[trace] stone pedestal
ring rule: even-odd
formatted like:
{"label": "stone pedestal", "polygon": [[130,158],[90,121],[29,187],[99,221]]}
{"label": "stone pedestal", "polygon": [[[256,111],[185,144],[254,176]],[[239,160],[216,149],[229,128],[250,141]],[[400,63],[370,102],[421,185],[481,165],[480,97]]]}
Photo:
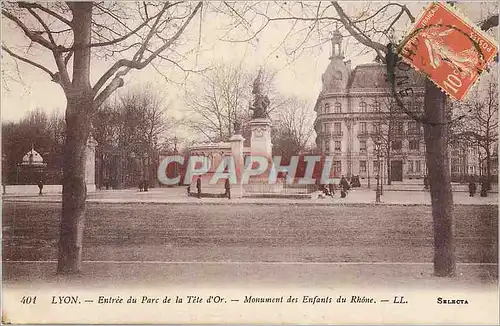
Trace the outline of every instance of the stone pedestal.
{"label": "stone pedestal", "polygon": [[243,197],[243,186],[241,182],[242,175],[244,167],[243,148],[244,137],[240,134],[236,134],[231,137],[229,141],[231,144],[231,150],[235,165],[237,180],[237,185],[231,185],[231,196],[234,198],[239,198]]}
{"label": "stone pedestal", "polygon": [[256,118],[251,120],[249,124],[251,129],[251,146],[250,144],[252,154],[256,155],[260,155],[268,157],[271,157],[272,153],[271,130],[271,121],[268,119],[260,119]]}
{"label": "stone pedestal", "polygon": [[86,155],[85,153],[86,158],[85,167],[85,179],[87,190],[87,192],[96,192],[95,175],[95,155],[97,143],[95,139],[91,135],[87,142]]}

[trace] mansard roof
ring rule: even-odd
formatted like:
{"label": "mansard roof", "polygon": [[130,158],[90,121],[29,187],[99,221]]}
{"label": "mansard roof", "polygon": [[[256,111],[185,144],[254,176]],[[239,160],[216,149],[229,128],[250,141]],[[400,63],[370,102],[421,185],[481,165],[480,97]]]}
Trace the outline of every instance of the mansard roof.
{"label": "mansard roof", "polygon": [[[348,85],[348,88],[352,90],[373,89],[378,89],[387,88],[388,84],[386,80],[386,68],[385,64],[375,63],[369,63],[367,64],[362,64],[355,67],[351,74]],[[424,87],[425,77],[421,74],[412,69],[409,71],[404,73],[404,75],[409,75],[410,78],[407,85],[409,87]]]}

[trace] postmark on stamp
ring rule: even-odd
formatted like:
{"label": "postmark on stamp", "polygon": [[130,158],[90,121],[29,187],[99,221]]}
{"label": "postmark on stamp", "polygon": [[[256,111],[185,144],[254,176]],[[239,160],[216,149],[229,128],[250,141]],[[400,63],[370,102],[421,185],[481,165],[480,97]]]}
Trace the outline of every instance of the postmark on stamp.
{"label": "postmark on stamp", "polygon": [[478,79],[481,73],[498,52],[498,46],[476,26],[468,22],[466,18],[460,17],[457,11],[442,2],[433,2],[426,7],[403,42],[398,50],[400,57],[414,68],[422,72],[452,98],[459,100],[464,99],[470,89]]}

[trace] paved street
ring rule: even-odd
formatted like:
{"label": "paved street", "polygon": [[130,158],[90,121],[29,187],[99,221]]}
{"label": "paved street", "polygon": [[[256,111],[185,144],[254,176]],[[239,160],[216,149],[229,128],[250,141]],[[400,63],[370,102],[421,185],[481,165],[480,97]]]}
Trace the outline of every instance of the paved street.
{"label": "paved street", "polygon": [[[250,262],[291,264],[297,274],[300,267],[292,264],[321,264],[324,274],[329,268],[338,269],[345,264],[390,264],[381,268],[389,271],[391,264],[402,264],[409,274],[432,271],[433,243],[431,211],[429,206],[351,205],[329,206],[295,205],[238,205],[234,204],[204,205],[106,204],[91,202],[88,206],[85,239],[84,260],[91,264],[90,271],[97,267],[93,264],[103,264],[110,273],[128,273],[116,263],[131,264],[130,268],[146,268],[145,274],[162,267],[144,265],[134,266],[139,261],[149,261],[167,269],[175,268],[175,263],[192,272],[202,267],[192,264],[231,263],[245,264]],[[52,262],[56,260],[60,207],[58,203],[13,203],[5,202],[3,208],[3,261],[47,261],[23,271],[23,263],[6,263],[4,270],[6,280],[27,277],[35,270],[44,275],[55,266]],[[497,278],[498,236],[498,206],[461,206],[455,208],[456,230],[455,234],[457,259],[463,271],[470,271],[479,281]],[[378,265],[367,268],[368,272],[377,274]],[[358,268],[344,265],[346,271]],[[265,270],[273,270],[272,266],[265,265]],[[162,263],[174,264],[165,267]]]}
{"label": "paved street", "polygon": [[[355,188],[351,190],[346,198],[341,198],[337,190],[335,198],[305,198],[299,199],[265,198],[242,198],[229,200],[225,198],[204,198],[200,199],[186,196],[186,187],[176,187],[174,188],[153,188],[146,192],[140,192],[136,189],[118,190],[105,190],[89,193],[87,201],[91,203],[175,203],[210,204],[228,203],[237,204],[249,203],[260,204],[266,204],[279,203],[279,204],[322,205],[355,204],[371,204],[375,203],[375,193],[374,188],[370,189],[364,188]],[[430,205],[430,194],[426,191],[384,191],[381,197],[382,204],[426,205]],[[491,193],[486,197],[481,197],[477,195],[471,198],[466,192],[460,191],[453,192],[455,204],[466,205],[498,205],[498,193]],[[43,196],[31,195],[8,194],[2,197],[4,201],[25,201],[58,202],[62,199],[60,194],[47,194]],[[221,188],[220,193],[225,192]]]}

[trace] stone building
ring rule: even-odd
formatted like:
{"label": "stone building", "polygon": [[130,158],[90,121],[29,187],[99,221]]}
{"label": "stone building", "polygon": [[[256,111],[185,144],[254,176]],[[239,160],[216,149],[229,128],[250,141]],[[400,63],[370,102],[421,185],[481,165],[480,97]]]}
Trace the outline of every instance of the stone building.
{"label": "stone building", "polygon": [[[421,124],[397,107],[394,102],[394,98],[386,80],[386,65],[376,63],[362,64],[352,68],[350,61],[345,61],[342,49],[342,35],[335,31],[332,37],[332,52],[329,65],[322,77],[322,88],[315,106],[316,115],[315,128],[317,134],[316,143],[319,150],[323,153],[334,156],[334,171],[336,176],[359,175],[361,179],[374,179],[378,172],[378,166],[380,161],[382,178],[386,181],[389,175],[392,181],[402,181],[408,179],[422,179],[426,173],[426,165],[425,146]],[[411,88],[414,96],[405,101],[405,107],[417,115],[423,111],[424,77],[410,69],[407,73],[408,78],[404,82],[404,87]],[[474,166],[470,171],[476,171]]]}

